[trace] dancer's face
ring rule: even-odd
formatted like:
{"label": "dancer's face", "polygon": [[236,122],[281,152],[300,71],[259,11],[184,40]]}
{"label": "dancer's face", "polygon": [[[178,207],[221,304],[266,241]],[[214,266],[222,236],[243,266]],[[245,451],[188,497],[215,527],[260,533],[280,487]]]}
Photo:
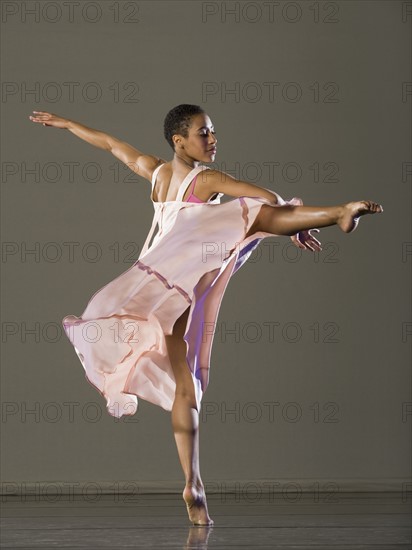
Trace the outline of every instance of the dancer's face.
{"label": "dancer's face", "polygon": [[190,159],[205,162],[210,162],[214,161],[216,154],[216,147],[217,139],[216,139],[214,127],[208,115],[204,114],[193,115],[191,121],[191,125],[188,131],[187,139],[180,135],[175,135],[176,143],[175,151],[181,156],[185,156]]}

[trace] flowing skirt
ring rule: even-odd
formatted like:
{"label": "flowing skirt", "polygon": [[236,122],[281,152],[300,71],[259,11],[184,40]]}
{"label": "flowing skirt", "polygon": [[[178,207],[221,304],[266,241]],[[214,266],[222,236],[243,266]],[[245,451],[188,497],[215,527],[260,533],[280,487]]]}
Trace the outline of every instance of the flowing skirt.
{"label": "flowing skirt", "polygon": [[[163,204],[158,232],[148,250],[126,271],[95,293],[81,316],[68,315],[62,321],[64,329],[78,356],[84,369],[86,378],[105,399],[108,413],[116,417],[136,414],[139,397],[170,411],[173,405],[176,385],[172,367],[168,356],[165,337],[173,333],[173,325],[186,309],[190,308],[184,338],[186,345],[186,360],[193,379],[198,409],[209,381],[210,359],[216,321],[221,303],[228,281],[247,259],[263,238],[276,235],[261,231],[245,237],[264,203],[278,209],[280,204],[274,205],[264,198],[243,196],[221,204],[172,202]],[[301,205],[301,199],[294,198],[284,204]]]}

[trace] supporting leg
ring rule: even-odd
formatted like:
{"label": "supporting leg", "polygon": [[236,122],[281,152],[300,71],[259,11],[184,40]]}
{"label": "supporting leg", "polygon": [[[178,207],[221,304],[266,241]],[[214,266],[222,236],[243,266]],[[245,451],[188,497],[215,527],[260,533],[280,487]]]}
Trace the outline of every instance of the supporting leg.
{"label": "supporting leg", "polygon": [[173,329],[173,334],[165,336],[169,355],[176,382],[175,398],[171,414],[172,424],[180,462],[185,476],[185,485],[183,496],[187,507],[189,518],[195,525],[212,525],[213,523],[208,513],[204,488],[200,475],[199,458],[199,416],[192,377],[186,359],[186,344],[183,339],[189,311],[189,307],[176,322]]}

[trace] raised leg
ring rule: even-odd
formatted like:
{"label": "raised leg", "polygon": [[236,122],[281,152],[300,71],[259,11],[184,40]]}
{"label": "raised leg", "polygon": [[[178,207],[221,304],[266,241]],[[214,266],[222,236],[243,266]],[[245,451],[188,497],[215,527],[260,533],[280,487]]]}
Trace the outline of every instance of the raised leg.
{"label": "raised leg", "polygon": [[262,206],[257,217],[252,226],[254,232],[263,231],[279,235],[286,235],[291,236],[301,231],[334,225],[338,225],[343,231],[348,233],[354,230],[358,223],[360,216],[367,214],[382,212],[383,208],[378,204],[371,201],[356,201],[337,206],[294,206],[288,205],[273,207],[266,205]]}
{"label": "raised leg", "polygon": [[208,514],[206,499],[204,488],[200,475],[199,458],[199,414],[197,407],[193,382],[186,359],[186,344],[183,339],[188,317],[189,307],[176,322],[173,328],[173,334],[165,336],[168,352],[176,382],[175,398],[171,413],[172,425],[180,461],[185,477],[186,484],[183,493],[183,497],[187,507],[189,518],[195,525],[212,525],[213,521]]}

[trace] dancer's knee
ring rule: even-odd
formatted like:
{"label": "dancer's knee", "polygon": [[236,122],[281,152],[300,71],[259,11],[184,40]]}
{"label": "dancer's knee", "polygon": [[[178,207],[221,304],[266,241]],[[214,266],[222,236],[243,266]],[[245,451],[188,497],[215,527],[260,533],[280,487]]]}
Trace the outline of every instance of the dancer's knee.
{"label": "dancer's knee", "polygon": [[195,396],[194,387],[193,389],[193,382],[190,387],[183,384],[177,384],[175,392],[175,400],[177,399],[181,403],[182,401],[185,402],[186,406],[197,410],[197,404]]}
{"label": "dancer's knee", "polygon": [[175,399],[177,398],[179,402],[197,410],[197,403],[196,399],[193,379],[186,358],[187,349],[186,344],[183,338],[186,328],[190,308],[189,306],[176,321],[174,325],[172,335],[166,335],[166,342],[168,353],[175,379],[176,386],[175,393]]}

